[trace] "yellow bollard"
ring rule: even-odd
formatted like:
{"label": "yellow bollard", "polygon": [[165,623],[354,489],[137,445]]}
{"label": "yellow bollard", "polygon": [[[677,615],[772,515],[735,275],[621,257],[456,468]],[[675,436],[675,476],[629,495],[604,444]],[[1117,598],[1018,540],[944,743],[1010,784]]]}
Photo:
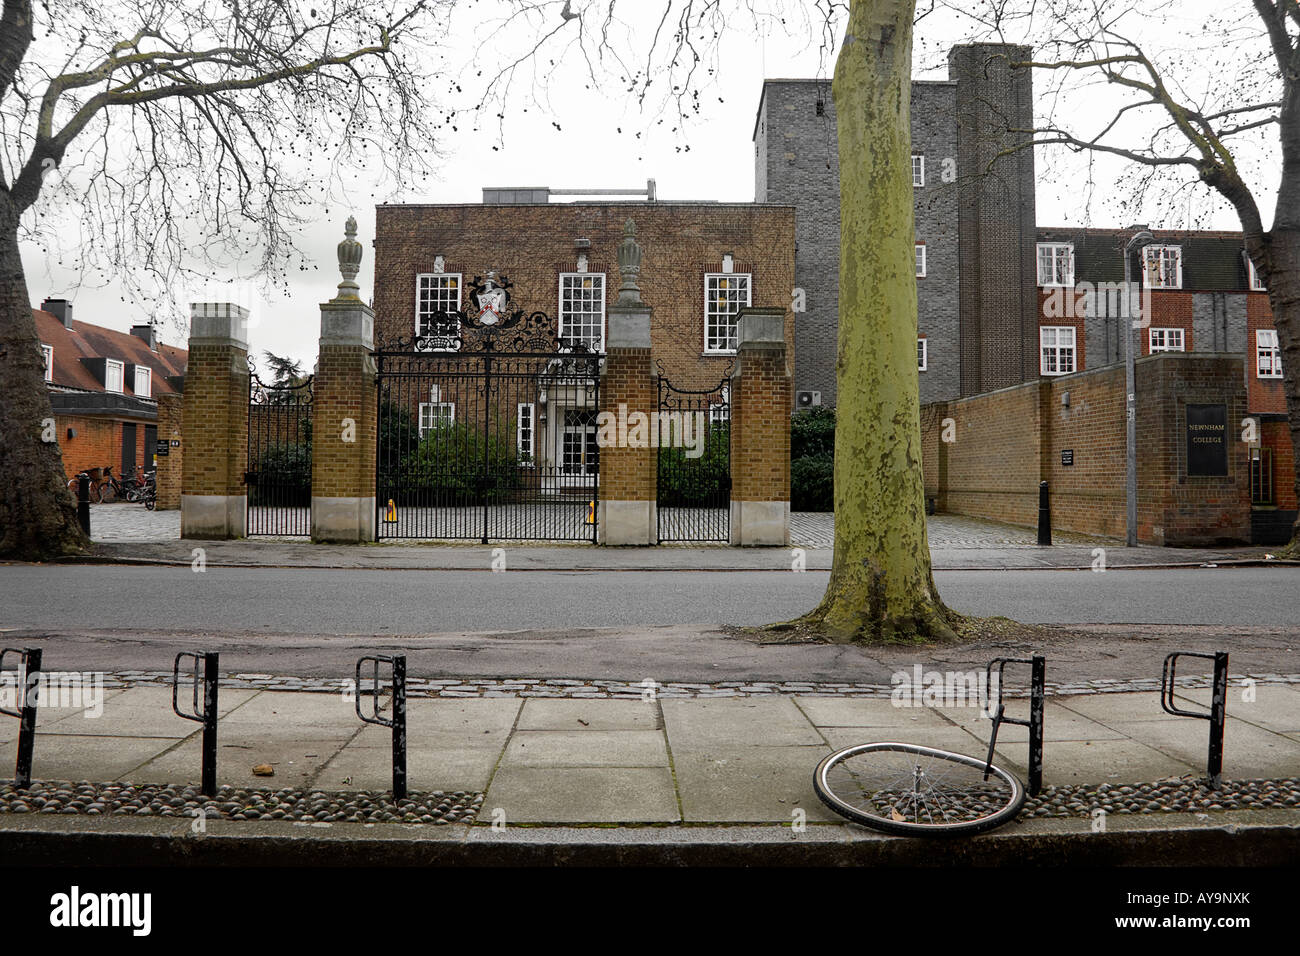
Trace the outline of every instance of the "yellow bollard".
{"label": "yellow bollard", "polygon": [[588,513],[584,524],[591,525],[595,523],[595,501],[589,501],[588,508]]}
{"label": "yellow bollard", "polygon": [[394,500],[389,498],[384,521],[387,523],[395,523],[397,520],[397,514]]}

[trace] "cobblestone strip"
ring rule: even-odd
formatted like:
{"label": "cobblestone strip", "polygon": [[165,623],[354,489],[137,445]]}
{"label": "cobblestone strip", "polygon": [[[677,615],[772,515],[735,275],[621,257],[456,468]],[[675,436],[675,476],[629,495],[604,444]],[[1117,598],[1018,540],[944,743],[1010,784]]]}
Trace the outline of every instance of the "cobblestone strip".
{"label": "cobblestone strip", "polygon": [[[781,696],[803,696],[890,699],[894,685],[861,683],[730,681],[712,683],[515,678],[503,679],[407,678],[408,695],[447,698],[471,698],[528,697],[589,699],[641,699],[651,691],[659,698],[707,698]],[[323,693],[341,693],[352,690],[352,679],[282,676],[254,673],[238,673],[221,677],[222,688]],[[1125,679],[1101,679],[1077,682],[1048,682],[1045,689],[1048,696],[1074,696],[1090,694],[1130,692],[1157,692],[1161,684],[1157,678]],[[171,671],[123,671],[104,674],[105,689],[171,685]],[[1230,686],[1238,686],[1248,678],[1258,685],[1300,685],[1300,674],[1230,674]],[[1208,674],[1177,678],[1178,689],[1209,689],[1213,680]],[[1004,688],[1005,698],[1023,698],[1029,695],[1027,687]],[[359,690],[372,690],[372,680],[362,680]]]}

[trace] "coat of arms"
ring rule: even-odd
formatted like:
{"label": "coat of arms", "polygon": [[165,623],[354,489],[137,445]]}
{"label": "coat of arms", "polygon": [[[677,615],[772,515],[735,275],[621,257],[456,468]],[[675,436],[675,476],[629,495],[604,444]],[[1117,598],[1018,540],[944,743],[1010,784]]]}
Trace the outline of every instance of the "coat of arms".
{"label": "coat of arms", "polygon": [[494,272],[489,271],[485,279],[482,292],[477,293],[476,297],[479,307],[478,320],[483,326],[494,326],[506,316],[506,309],[509,299],[509,293],[506,288],[497,285]]}

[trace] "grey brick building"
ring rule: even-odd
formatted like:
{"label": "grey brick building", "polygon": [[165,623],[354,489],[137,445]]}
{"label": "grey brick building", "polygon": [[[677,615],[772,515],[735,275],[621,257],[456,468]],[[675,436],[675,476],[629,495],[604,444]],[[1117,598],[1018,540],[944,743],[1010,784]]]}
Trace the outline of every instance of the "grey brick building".
{"label": "grey brick building", "polygon": [[[911,104],[918,280],[918,360],[922,403],[1013,385],[1038,375],[1038,307],[1035,265],[1034,151],[1028,149],[995,159],[999,151],[1020,138],[1012,130],[1032,127],[1032,85],[1027,71],[1010,72],[1007,57],[1024,57],[1026,49],[992,44],[955,47],[949,57],[949,80],[913,82]],[[840,225],[839,166],[833,97],[828,80],[775,79],[764,82],[754,130],[756,201],[796,205],[796,285],[806,292],[806,311],[795,316],[796,391],[817,393],[822,404],[835,404]]]}

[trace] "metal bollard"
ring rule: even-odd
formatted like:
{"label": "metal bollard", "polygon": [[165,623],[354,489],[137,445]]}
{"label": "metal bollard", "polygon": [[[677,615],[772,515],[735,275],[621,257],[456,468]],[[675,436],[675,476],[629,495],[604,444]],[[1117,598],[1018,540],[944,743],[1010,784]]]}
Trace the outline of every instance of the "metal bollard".
{"label": "metal bollard", "polygon": [[1040,482],[1039,491],[1038,536],[1037,544],[1041,546],[1050,546],[1052,542],[1052,536],[1049,491],[1049,483],[1045,480]]}
{"label": "metal bollard", "polygon": [[[357,692],[353,701],[357,715],[364,722],[392,728],[392,753],[393,783],[392,792],[394,801],[403,800],[407,795],[407,727],[406,660],[404,655],[390,656],[364,656],[357,661],[355,673]],[[392,702],[393,714],[391,719],[379,717],[379,665],[382,661],[392,666]],[[364,715],[361,710],[361,668],[366,661],[373,661],[373,703],[371,716]]]}
{"label": "metal bollard", "polygon": [[[1221,785],[1224,728],[1226,720],[1226,703],[1229,653],[1217,651],[1214,655],[1189,652],[1174,652],[1166,656],[1162,670],[1161,705],[1164,710],[1172,715],[1206,719],[1210,724],[1207,760],[1207,775],[1211,788],[1216,789]],[[1202,713],[1178,709],[1174,704],[1176,660],[1183,656],[1214,660],[1214,671],[1210,713]]]}
{"label": "metal bollard", "polygon": [[90,536],[90,478],[86,475],[78,475],[77,517],[79,523],[86,535]]}
{"label": "metal bollard", "polygon": [[[173,672],[173,710],[179,717],[203,723],[201,786],[202,793],[212,798],[216,793],[217,738],[219,654],[215,652],[203,652],[202,657],[203,666],[201,679],[199,672],[200,655],[188,652],[181,652],[176,655]],[[192,711],[187,713],[179,709],[177,697],[178,692],[180,662],[185,656],[194,660]],[[200,712],[198,699],[200,680],[203,688],[203,704]]]}
{"label": "metal bollard", "polygon": [[[992,668],[996,664],[1000,668],[997,692],[997,708],[994,717],[986,765],[985,780],[988,776],[987,766],[991,765],[1001,723],[1008,723],[1025,726],[1029,729],[1028,794],[1035,797],[1041,790],[1043,757],[1043,734],[1045,710],[1045,656],[1037,655],[1030,659],[996,658],[988,664],[986,670],[986,686],[991,683]],[[1031,686],[1030,715],[1028,720],[1005,717],[1005,705],[1002,699],[1005,666],[1009,663],[1025,663],[1031,665]]]}
{"label": "metal bollard", "polygon": [[22,694],[21,705],[13,711],[0,707],[0,712],[20,719],[15,776],[15,789],[25,789],[30,786],[34,747],[35,730],[39,700],[39,685],[43,650],[36,648],[18,649],[6,648],[0,651],[0,670],[2,670],[4,656],[12,652],[20,656]]}

